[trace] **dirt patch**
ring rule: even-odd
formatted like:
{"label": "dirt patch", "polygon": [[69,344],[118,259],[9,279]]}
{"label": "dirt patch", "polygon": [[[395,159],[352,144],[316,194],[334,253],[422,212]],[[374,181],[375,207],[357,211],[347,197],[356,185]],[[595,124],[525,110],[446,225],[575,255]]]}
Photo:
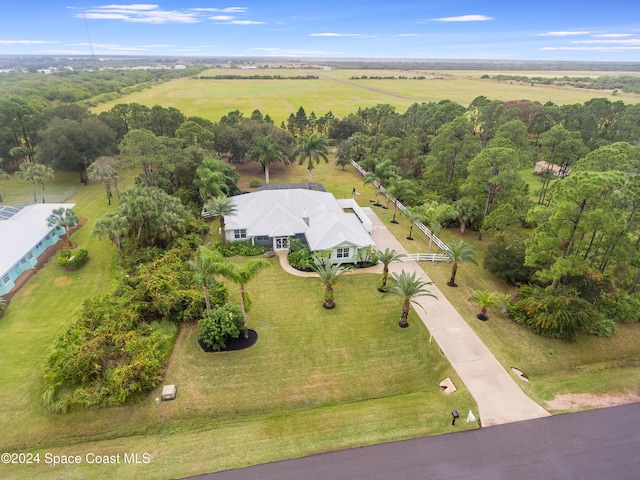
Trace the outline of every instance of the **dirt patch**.
{"label": "dirt patch", "polygon": [[56,277],[54,281],[55,285],[58,287],[65,287],[70,285],[74,282],[71,278],[67,277]]}
{"label": "dirt patch", "polygon": [[608,395],[582,394],[570,394],[558,395],[552,400],[546,402],[547,409],[552,410],[568,410],[575,411],[587,409],[608,407],[631,403],[640,402],[640,393],[629,392],[625,393]]}

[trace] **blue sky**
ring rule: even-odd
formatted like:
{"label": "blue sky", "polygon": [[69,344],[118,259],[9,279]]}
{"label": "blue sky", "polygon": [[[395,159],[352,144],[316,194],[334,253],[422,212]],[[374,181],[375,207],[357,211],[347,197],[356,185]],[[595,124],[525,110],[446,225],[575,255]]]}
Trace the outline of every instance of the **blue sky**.
{"label": "blue sky", "polygon": [[259,56],[364,58],[542,60],[640,61],[640,4],[638,0],[583,1],[563,0],[458,1],[454,0],[391,1],[363,0],[324,1],[258,0],[224,2],[201,0],[186,0],[151,3],[94,3],[76,4],[72,0],[10,1],[2,7],[0,26],[0,54],[70,55],[91,55],[90,39],[94,55],[241,56]]}

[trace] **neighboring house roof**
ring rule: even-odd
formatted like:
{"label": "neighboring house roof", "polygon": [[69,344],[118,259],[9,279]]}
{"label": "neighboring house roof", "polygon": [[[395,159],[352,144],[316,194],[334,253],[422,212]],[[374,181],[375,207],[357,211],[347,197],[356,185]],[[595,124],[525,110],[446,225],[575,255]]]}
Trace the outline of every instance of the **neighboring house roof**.
{"label": "neighboring house roof", "polygon": [[362,247],[375,244],[356,215],[346,213],[331,193],[302,189],[288,189],[284,190],[265,190],[231,197],[238,209],[234,214],[225,216],[225,224],[228,230],[246,229],[248,237],[266,236],[271,237],[285,236],[289,237],[299,234],[305,234],[311,250],[320,250],[332,248],[346,243]]}
{"label": "neighboring house roof", "polygon": [[0,274],[3,275],[7,272],[26,255],[54,228],[47,225],[47,219],[55,208],[73,208],[76,204],[58,204],[46,203],[29,205],[22,207],[2,207],[4,211],[10,212],[9,208],[15,210],[11,216],[5,215],[0,215]]}

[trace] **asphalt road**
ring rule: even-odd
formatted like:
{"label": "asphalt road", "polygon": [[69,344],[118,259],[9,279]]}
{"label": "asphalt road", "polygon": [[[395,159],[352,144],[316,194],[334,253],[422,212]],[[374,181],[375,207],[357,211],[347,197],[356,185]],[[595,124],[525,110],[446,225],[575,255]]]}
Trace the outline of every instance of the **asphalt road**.
{"label": "asphalt road", "polygon": [[554,479],[601,480],[640,480],[640,403],[587,411],[501,425],[476,430],[365,447],[193,477],[200,480],[388,480],[448,479],[465,480],[550,480]]}

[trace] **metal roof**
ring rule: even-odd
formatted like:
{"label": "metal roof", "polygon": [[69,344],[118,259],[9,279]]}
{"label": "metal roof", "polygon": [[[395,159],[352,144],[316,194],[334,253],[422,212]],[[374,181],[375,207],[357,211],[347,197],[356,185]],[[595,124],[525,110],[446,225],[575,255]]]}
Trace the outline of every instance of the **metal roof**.
{"label": "metal roof", "polygon": [[47,219],[55,208],[72,208],[76,204],[59,204],[47,203],[29,205],[22,207],[2,207],[9,213],[11,208],[18,209],[11,216],[0,221],[0,276],[5,274],[37,245],[54,227],[47,226]]}
{"label": "metal roof", "polygon": [[225,223],[228,230],[245,229],[248,237],[266,236],[270,237],[285,236],[290,237],[295,235],[304,234],[312,250],[329,249],[346,243],[358,246],[374,245],[373,241],[356,215],[346,213],[331,193],[302,189],[284,189],[280,190],[265,190],[231,197],[237,208],[234,214],[225,216]]}
{"label": "metal roof", "polygon": [[259,191],[268,190],[275,190],[298,189],[312,190],[315,191],[326,192],[325,188],[322,184],[313,182],[305,182],[303,183],[297,183],[275,184],[269,184],[259,187]]}

